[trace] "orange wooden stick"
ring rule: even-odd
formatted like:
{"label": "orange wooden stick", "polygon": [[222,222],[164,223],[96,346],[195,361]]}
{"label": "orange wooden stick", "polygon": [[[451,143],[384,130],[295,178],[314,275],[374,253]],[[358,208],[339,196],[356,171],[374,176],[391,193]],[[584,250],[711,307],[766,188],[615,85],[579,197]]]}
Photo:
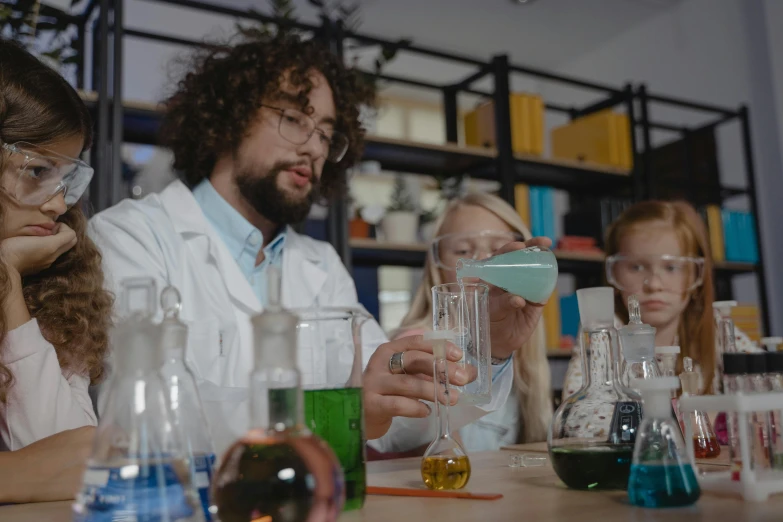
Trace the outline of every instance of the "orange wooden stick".
{"label": "orange wooden stick", "polygon": [[503,494],[479,493],[474,493],[459,491],[440,491],[424,489],[408,488],[381,487],[375,486],[367,486],[366,490],[367,494],[372,495],[403,496],[425,497],[444,498],[455,498],[485,500],[494,500],[502,498]]}

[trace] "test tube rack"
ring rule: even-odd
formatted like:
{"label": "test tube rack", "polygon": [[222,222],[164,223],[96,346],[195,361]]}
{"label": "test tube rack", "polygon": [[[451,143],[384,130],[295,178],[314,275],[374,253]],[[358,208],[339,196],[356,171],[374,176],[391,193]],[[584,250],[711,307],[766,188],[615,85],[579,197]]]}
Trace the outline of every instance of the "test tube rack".
{"label": "test tube rack", "polygon": [[[738,429],[740,453],[742,464],[738,480],[733,480],[731,471],[710,473],[699,477],[700,486],[706,491],[739,494],[747,501],[764,502],[773,494],[783,493],[783,472],[769,469],[757,470],[751,465],[752,459],[751,450],[752,434],[749,428],[749,415],[755,412],[765,412],[783,409],[783,393],[761,393],[749,395],[723,395],[682,397],[679,404],[682,412],[704,411],[734,413],[738,414]],[[685,419],[685,437],[687,441],[693,440],[693,427],[690,415],[682,415]],[[693,444],[686,444],[690,461],[695,463]]]}

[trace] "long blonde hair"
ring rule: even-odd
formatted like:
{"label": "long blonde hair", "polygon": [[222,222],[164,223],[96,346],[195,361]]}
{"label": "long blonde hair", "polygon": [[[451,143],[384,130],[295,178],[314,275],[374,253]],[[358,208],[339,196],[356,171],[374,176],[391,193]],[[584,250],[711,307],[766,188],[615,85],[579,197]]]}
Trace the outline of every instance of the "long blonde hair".
{"label": "long blonde hair", "polygon": [[[518,436],[518,442],[533,442],[545,440],[552,415],[551,386],[551,377],[546,353],[544,327],[540,322],[529,340],[515,353],[514,362],[515,387],[519,399],[520,409],[521,429]],[[500,198],[491,194],[476,192],[451,201],[439,218],[435,226],[435,236],[439,235],[449,215],[465,206],[473,206],[483,208],[493,213],[526,239],[531,239],[531,233],[514,208]],[[432,329],[432,306],[431,287],[443,283],[440,272],[434,262],[431,251],[427,256],[421,283],[415,295],[410,309],[397,332],[417,328]]]}

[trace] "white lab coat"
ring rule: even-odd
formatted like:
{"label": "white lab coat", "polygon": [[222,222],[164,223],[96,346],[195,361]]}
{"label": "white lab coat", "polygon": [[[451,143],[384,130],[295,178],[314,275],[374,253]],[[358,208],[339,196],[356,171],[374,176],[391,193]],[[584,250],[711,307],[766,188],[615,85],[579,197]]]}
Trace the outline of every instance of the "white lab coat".
{"label": "white lab coat", "polygon": [[[253,339],[250,318],[262,311],[262,305],[218,234],[207,221],[191,192],[181,181],[174,181],[159,194],[153,194],[139,201],[127,200],[91,218],[88,233],[103,253],[103,265],[110,288],[117,292],[124,277],[151,276],[156,280],[159,290],[171,283],[181,292],[183,306],[179,317],[190,326],[185,360],[196,376],[216,448],[219,453],[248,428],[247,386],[253,363]],[[282,302],[285,307],[296,308],[320,306],[359,306],[353,281],[331,245],[296,233],[288,228],[282,259]],[[379,451],[408,449],[428,442],[435,419],[396,419],[389,434],[371,443]],[[513,378],[512,372],[505,372],[494,380],[493,393],[499,400],[483,408],[467,405],[455,409],[455,428],[499,407],[507,397]],[[386,337],[376,321],[368,321],[362,330],[363,365]]]}

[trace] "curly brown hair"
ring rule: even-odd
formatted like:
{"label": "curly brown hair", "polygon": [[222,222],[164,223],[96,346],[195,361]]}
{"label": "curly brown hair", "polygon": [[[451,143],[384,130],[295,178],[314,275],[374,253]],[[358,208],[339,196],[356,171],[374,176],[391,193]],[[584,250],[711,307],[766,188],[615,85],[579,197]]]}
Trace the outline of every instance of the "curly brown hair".
{"label": "curly brown hair", "polygon": [[340,59],[316,40],[304,40],[293,34],[283,34],[264,40],[247,41],[234,46],[220,46],[197,52],[192,61],[190,70],[178,84],[178,91],[168,99],[160,136],[160,142],[174,152],[174,168],[191,188],[210,176],[218,158],[237,149],[258,114],[264,99],[273,99],[280,94],[283,80],[298,90],[298,99],[304,112],[308,112],[309,93],[313,87],[310,77],[314,71],[322,73],[332,89],[336,111],[335,129],[345,134],[349,141],[348,151],[339,163],[325,163],[321,180],[321,196],[328,198],[342,195],[345,190],[345,171],[361,157],[365,133],[359,121],[360,106],[375,106],[375,91],[356,70],[346,68]]}
{"label": "curly brown hair", "polygon": [[[60,217],[59,221],[71,227],[77,235],[77,245],[59,258],[48,269],[22,278],[23,292],[31,316],[37,319],[43,335],[55,348],[61,368],[70,373],[88,374],[93,383],[99,382],[104,374],[104,358],[107,351],[113,296],[105,290],[100,252],[86,234],[87,219],[78,203]],[[6,143],[25,142],[42,146],[75,136],[81,136],[87,149],[92,141],[92,125],[88,110],[74,89],[55,71],[49,68],[16,44],[0,39],[0,132],[0,141]],[[14,378],[11,371],[0,363],[0,401],[5,402]],[[0,259],[0,291],[6,296],[10,281],[6,265]],[[0,313],[0,347],[7,334],[7,326],[4,316]],[[0,173],[4,172],[5,155],[0,155]],[[5,209],[0,204],[0,219]]]}

